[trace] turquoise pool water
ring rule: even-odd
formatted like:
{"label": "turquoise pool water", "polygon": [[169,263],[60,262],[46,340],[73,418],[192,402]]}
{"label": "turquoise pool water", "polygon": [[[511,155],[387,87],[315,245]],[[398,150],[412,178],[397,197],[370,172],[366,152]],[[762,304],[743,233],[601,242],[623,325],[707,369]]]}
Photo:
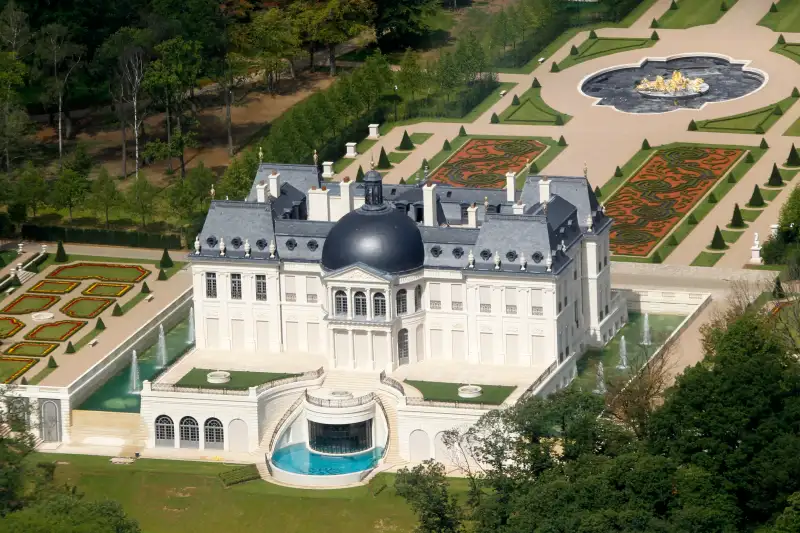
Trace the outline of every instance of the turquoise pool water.
{"label": "turquoise pool water", "polygon": [[[130,362],[118,373],[111,378],[80,405],[77,409],[86,410],[122,412],[139,412],[141,403],[140,394],[130,393],[130,381],[131,367]],[[188,316],[165,333],[167,360],[169,364],[178,356],[185,352],[191,345],[187,343],[189,321]],[[157,338],[155,343],[138,354],[139,372],[139,383],[151,379],[161,370],[156,363],[157,347]]]}
{"label": "turquoise pool water", "polygon": [[282,470],[292,473],[310,475],[338,475],[359,472],[373,468],[383,454],[383,448],[378,447],[366,452],[349,456],[338,456],[320,455],[309,450],[304,443],[298,443],[276,450],[272,457],[272,463]]}

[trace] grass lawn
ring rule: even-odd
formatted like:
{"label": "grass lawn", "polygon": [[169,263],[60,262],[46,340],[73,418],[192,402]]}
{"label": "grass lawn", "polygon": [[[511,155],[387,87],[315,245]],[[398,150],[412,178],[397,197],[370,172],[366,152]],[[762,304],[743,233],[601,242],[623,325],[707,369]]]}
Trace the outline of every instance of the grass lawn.
{"label": "grass lawn", "polygon": [[3,313],[12,314],[26,314],[36,312],[43,311],[49,308],[59,301],[58,296],[43,295],[23,294],[15,299],[2,310]]}
{"label": "grass lawn", "polygon": [[24,374],[29,369],[38,361],[35,359],[15,357],[0,357],[0,383],[9,383]]}
{"label": "grass lawn", "polygon": [[766,202],[770,202],[774,200],[781,191],[781,189],[769,189],[761,188],[761,194],[763,198]]}
{"label": "grass lawn", "polygon": [[[236,467],[213,463],[140,459],[130,465],[121,466],[111,464],[108,457],[34,453],[29,458],[32,464],[43,461],[56,463],[55,483],[75,485],[90,500],[112,499],[120,502],[127,513],[139,521],[142,531],[149,533],[209,533],[259,531],[271,531],[282,533],[340,533],[411,532],[417,524],[416,518],[403,499],[397,496],[393,487],[394,475],[382,473],[367,486],[333,490],[293,489],[257,480],[225,488],[217,476]],[[467,480],[453,478],[449,481],[454,492],[463,502],[467,491]]]}
{"label": "grass lawn", "polygon": [[588,39],[582,43],[577,47],[578,53],[575,55],[570,54],[558,64],[560,71],[583,62],[619,52],[652,47],[657,42],[649,38],[606,38],[600,37],[596,39]]}
{"label": "grass lawn", "polygon": [[356,147],[357,152],[361,154],[362,153],[367,153],[378,141],[374,139],[369,139],[365,138],[365,139],[358,143]]}
{"label": "grass lawn", "polygon": [[518,124],[549,125],[555,125],[557,121],[556,117],[561,116],[562,124],[566,124],[572,117],[569,115],[558,112],[546,104],[541,96],[541,88],[531,88],[519,97],[520,104],[507,107],[499,116],[501,123]]}
{"label": "grass lawn", "polygon": [[428,133],[414,133],[409,135],[412,142],[416,145],[422,144],[429,138],[434,134]]}
{"label": "grass lawn", "polygon": [[81,294],[92,296],[99,296],[120,297],[127,293],[134,286],[131,284],[102,282],[97,282],[92,284],[84,290],[83,290]]}
{"label": "grass lawn", "polygon": [[708,252],[703,251],[692,261],[691,266],[713,267],[721,258],[725,255],[724,252],[720,253]]}
{"label": "grass lawn", "polygon": [[388,155],[388,160],[393,164],[401,163],[400,162],[407,158],[410,152],[390,152]]}
{"label": "grass lawn", "polygon": [[120,306],[123,313],[123,315],[147,297],[149,295],[146,293],[142,293],[140,292],[134,296],[127,302]]}
{"label": "grass lawn", "polygon": [[26,326],[22,321],[15,318],[11,317],[0,317],[0,338],[7,338],[13,336]]}
{"label": "grass lawn", "polygon": [[776,13],[769,12],[760,20],[759,25],[767,27],[777,32],[800,32],[800,0],[781,0],[776,3],[777,9]]}
{"label": "grass lawn", "polygon": [[790,126],[784,134],[784,136],[793,136],[800,137],[800,119],[799,119],[791,126]]}
{"label": "grass lawn", "polygon": [[788,42],[784,44],[777,44],[771,48],[771,51],[787,57],[800,64],[800,43],[792,43]]}
{"label": "grass lawn", "polygon": [[65,341],[86,325],[86,321],[66,320],[56,322],[38,325],[25,335],[25,339],[36,341],[56,341],[61,342]]}
{"label": "grass lawn", "polygon": [[28,385],[36,385],[40,383],[53,372],[57,369],[45,366],[45,368],[39,372],[34,376],[28,380]]}
{"label": "grass lawn", "polygon": [[334,162],[333,168],[334,174],[338,174],[342,172],[355,161],[355,159],[345,158],[343,157]]}
{"label": "grass lawn", "polygon": [[727,244],[733,244],[743,235],[744,231],[726,230],[721,230],[722,235],[724,240]]}
{"label": "grass lawn", "polygon": [[49,354],[59,346],[57,343],[45,342],[24,341],[15,344],[9,348],[4,353],[7,355],[14,356],[43,357]]}
{"label": "grass lawn", "polygon": [[81,284],[78,282],[73,282],[49,280],[43,280],[38,282],[27,291],[31,293],[48,294],[66,294],[70,292]]}
{"label": "grass lawn", "polygon": [[73,344],[73,346],[76,352],[85,346],[92,340],[98,336],[104,330],[100,330],[94,327],[90,332],[83,336],[83,337]]}
{"label": "grass lawn", "polygon": [[740,210],[744,221],[749,222],[754,222],[758,217],[762,211],[761,209],[746,209],[742,208]]}
{"label": "grass lawn", "polygon": [[[68,262],[93,262],[119,264],[130,264],[153,265],[157,267],[160,263],[160,259],[138,259],[96,256],[73,254],[68,254]],[[169,278],[188,264],[186,261],[173,261],[173,267],[164,270],[168,278]],[[47,258],[39,267],[39,271],[42,272],[49,266],[55,264],[55,253],[50,253]],[[67,243],[66,247],[68,252],[69,246]]]}
{"label": "grass lawn", "polygon": [[[721,9],[721,2],[713,0],[677,0],[678,9],[674,10],[667,10],[658,21],[659,28],[680,29],[688,28],[701,25],[712,24],[718,21],[726,12]],[[724,0],[729,8],[733,6],[737,0]]]}
{"label": "grass lawn", "polygon": [[60,309],[65,315],[75,318],[95,318],[104,310],[109,306],[114,303],[114,300],[107,298],[85,297],[80,297],[72,300]]}
{"label": "grass lawn", "polygon": [[139,282],[149,275],[150,271],[138,265],[130,265],[99,263],[80,262],[58,267],[51,272],[47,277],[51,279],[68,279],[77,280],[96,279],[102,281],[131,282],[129,283]]}
{"label": "grass lawn", "polygon": [[474,384],[480,386],[483,390],[482,395],[476,398],[461,398],[458,394],[458,388],[467,383],[455,383],[405,380],[405,382],[419,390],[423,395],[423,399],[431,401],[469,403],[480,403],[492,405],[500,405],[515,390],[516,386],[505,386]]}
{"label": "grass lawn", "polygon": [[216,389],[228,389],[243,390],[273,381],[299,375],[300,374],[259,372],[237,371],[230,371],[230,382],[222,384],[215,384],[207,382],[207,374],[214,369],[193,368],[175,384],[176,386],[183,387],[194,387]]}
{"label": "grass lawn", "polygon": [[[774,104],[737,115],[696,122],[697,131],[748,134],[762,134],[768,131],[783,115],[789,109],[797,102],[798,98],[789,97]],[[780,114],[775,113],[777,106],[782,110]]]}

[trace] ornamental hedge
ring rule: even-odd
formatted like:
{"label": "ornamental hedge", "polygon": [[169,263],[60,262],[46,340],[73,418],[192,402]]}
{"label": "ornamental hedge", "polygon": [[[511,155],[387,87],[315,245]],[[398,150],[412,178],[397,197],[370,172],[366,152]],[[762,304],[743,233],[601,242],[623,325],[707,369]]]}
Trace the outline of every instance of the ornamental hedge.
{"label": "ornamental hedge", "polygon": [[181,240],[179,235],[160,234],[91,228],[77,228],[57,226],[43,226],[32,224],[22,224],[21,229],[21,234],[24,240],[45,241],[61,241],[65,243],[77,243],[94,244],[149,248],[168,248],[177,249],[181,248]]}

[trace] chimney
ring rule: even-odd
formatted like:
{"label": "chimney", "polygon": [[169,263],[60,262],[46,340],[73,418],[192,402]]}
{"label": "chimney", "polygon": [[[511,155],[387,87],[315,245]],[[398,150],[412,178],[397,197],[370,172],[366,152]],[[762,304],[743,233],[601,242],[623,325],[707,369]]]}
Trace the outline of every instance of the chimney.
{"label": "chimney", "polygon": [[269,191],[270,195],[276,198],[280,196],[280,191],[281,185],[280,174],[274,168],[269,176]]}
{"label": "chimney", "polygon": [[258,203],[266,203],[266,191],[267,185],[265,181],[261,180],[256,186],[256,198]]}
{"label": "chimney", "polygon": [[423,205],[424,211],[423,224],[426,226],[438,226],[437,220],[436,201],[436,196],[435,192],[436,184],[428,183],[423,188]]}
{"label": "chimney", "polygon": [[523,215],[525,210],[526,204],[523,204],[521,201],[513,205],[513,214],[516,215]]}
{"label": "chimney", "polygon": [[477,206],[474,202],[467,210],[467,227],[473,228],[477,228]]}
{"label": "chimney", "polygon": [[349,177],[345,177],[342,181],[340,185],[340,196],[345,208],[345,214],[353,211],[354,207],[354,201],[352,193],[352,187],[353,183]]}
{"label": "chimney", "polygon": [[550,189],[550,181],[547,176],[542,176],[539,182],[539,201],[544,204],[548,202],[551,196]]}
{"label": "chimney", "polygon": [[330,206],[329,191],[325,188],[318,188],[314,185],[308,192],[308,219],[318,221],[330,221]]}
{"label": "chimney", "polygon": [[506,182],[507,202],[514,203],[515,201],[515,179],[516,175],[515,172],[510,171],[506,173]]}

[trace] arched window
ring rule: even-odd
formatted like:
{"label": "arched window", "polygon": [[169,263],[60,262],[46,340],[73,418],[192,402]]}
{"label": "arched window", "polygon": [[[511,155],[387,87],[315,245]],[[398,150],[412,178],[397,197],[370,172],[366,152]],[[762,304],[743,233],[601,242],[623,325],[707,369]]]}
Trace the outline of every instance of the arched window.
{"label": "arched window", "polygon": [[415,305],[415,311],[418,311],[422,309],[422,289],[420,285],[417,285],[415,289],[414,295]]}
{"label": "arched window", "polygon": [[398,344],[398,354],[399,364],[407,364],[409,357],[409,348],[408,329],[401,329],[398,333],[397,346]]}
{"label": "arched window", "polygon": [[199,426],[196,420],[191,417],[185,417],[181,419],[179,426],[180,438],[180,447],[194,448],[199,447]]}
{"label": "arched window", "polygon": [[386,317],[386,299],[384,293],[376,293],[373,297],[373,315],[376,317]]}
{"label": "arched window", "polygon": [[367,300],[366,295],[362,292],[356,292],[354,296],[354,313],[356,316],[365,317],[367,316]]}
{"label": "arched window", "polygon": [[343,291],[340,290],[335,293],[335,315],[340,316],[346,316],[348,311],[347,294]]}
{"label": "arched window", "polygon": [[210,418],[205,421],[204,430],[205,448],[224,449],[224,432],[223,425],[217,418]]}
{"label": "arched window", "polygon": [[407,313],[407,293],[406,289],[401,289],[397,292],[396,299],[396,311],[397,315],[401,315]]}
{"label": "arched window", "polygon": [[174,428],[174,424],[171,418],[165,415],[159,415],[155,421],[155,438],[157,446],[174,446],[175,433]]}

